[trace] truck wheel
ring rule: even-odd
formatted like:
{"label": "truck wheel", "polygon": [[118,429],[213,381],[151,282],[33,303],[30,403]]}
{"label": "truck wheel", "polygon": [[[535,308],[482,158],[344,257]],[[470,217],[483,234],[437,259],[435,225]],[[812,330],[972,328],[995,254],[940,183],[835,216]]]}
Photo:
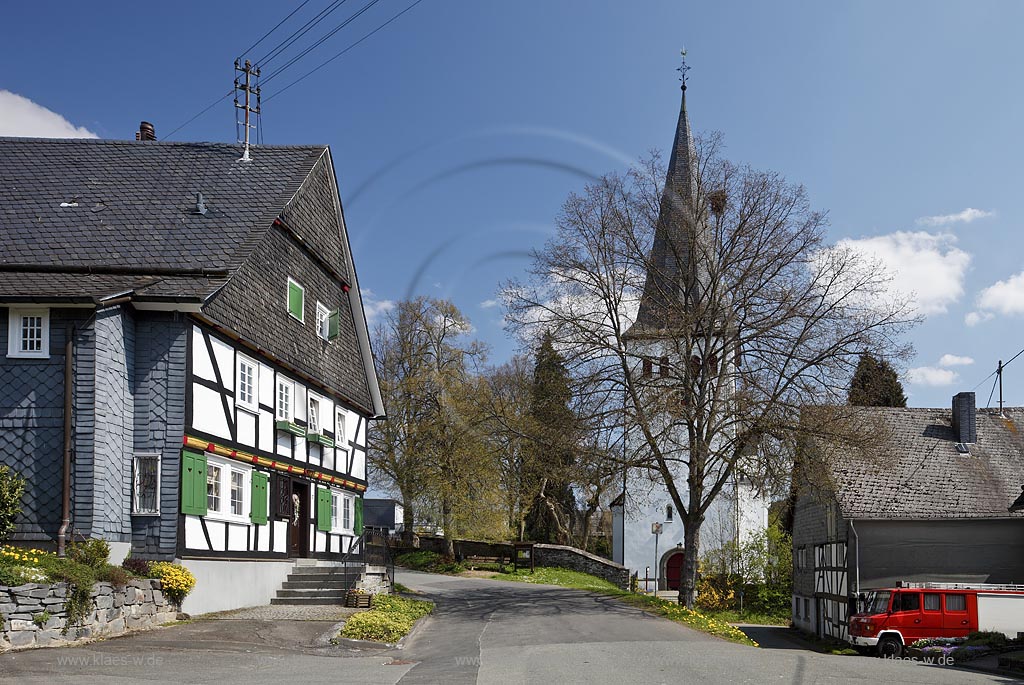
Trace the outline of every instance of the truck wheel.
{"label": "truck wheel", "polygon": [[902,655],[903,649],[903,645],[901,641],[897,636],[891,635],[885,635],[879,639],[877,644],[878,656],[885,658],[898,658]]}

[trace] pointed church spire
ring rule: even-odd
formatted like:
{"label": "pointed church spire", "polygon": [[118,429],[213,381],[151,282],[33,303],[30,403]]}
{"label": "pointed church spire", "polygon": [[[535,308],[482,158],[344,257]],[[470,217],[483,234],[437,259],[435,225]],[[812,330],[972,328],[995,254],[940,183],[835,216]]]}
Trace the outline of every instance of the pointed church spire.
{"label": "pointed church spire", "polygon": [[636,321],[627,333],[627,337],[664,337],[678,331],[680,312],[691,309],[699,288],[699,274],[708,270],[699,266],[702,254],[707,255],[707,222],[699,212],[699,195],[698,162],[686,104],[687,75],[686,53],[683,49],[683,63],[678,69],[681,75],[682,91],[680,110],[663,193],[643,291]]}

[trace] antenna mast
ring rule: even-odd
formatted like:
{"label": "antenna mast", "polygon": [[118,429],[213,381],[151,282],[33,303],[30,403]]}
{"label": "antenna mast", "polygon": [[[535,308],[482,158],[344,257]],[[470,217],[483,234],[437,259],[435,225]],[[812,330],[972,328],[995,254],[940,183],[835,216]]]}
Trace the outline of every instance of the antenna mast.
{"label": "antenna mast", "polygon": [[[240,59],[236,59],[234,65],[236,72],[234,83],[236,93],[234,102],[236,109],[244,109],[244,121],[236,121],[236,126],[241,124],[244,128],[243,140],[237,140],[244,143],[243,155],[240,160],[245,162],[252,161],[249,153],[250,143],[250,130],[256,126],[249,123],[252,114],[260,115],[260,87],[252,84],[254,76],[258,80],[261,70],[252,66],[249,60],[245,60],[244,65],[240,63]],[[244,92],[244,104],[239,103],[238,91]],[[252,96],[255,96],[255,108],[252,104]],[[244,74],[244,81],[240,81],[240,74]]]}

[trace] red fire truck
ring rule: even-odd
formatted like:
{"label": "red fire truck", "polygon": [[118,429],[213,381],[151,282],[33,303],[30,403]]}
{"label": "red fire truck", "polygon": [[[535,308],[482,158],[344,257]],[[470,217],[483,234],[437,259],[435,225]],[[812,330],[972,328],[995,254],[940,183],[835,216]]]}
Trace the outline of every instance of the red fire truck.
{"label": "red fire truck", "polygon": [[896,588],[875,590],[867,593],[859,612],[851,616],[849,623],[850,640],[854,645],[875,647],[881,656],[900,656],[905,646],[924,638],[963,637],[974,631],[999,631],[1011,638],[1024,637],[1024,585],[1008,585],[902,582]]}

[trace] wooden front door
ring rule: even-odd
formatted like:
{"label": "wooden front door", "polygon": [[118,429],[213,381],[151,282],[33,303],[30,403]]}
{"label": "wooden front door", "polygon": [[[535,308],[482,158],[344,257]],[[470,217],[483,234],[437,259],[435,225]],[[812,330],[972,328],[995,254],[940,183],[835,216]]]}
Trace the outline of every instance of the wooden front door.
{"label": "wooden front door", "polygon": [[309,507],[309,494],[308,485],[300,481],[293,480],[291,485],[292,503],[292,511],[289,528],[289,557],[304,557],[308,555]]}
{"label": "wooden front door", "polygon": [[666,561],[665,577],[667,590],[679,590],[681,582],[682,569],[685,557],[684,552],[678,551],[670,555]]}

